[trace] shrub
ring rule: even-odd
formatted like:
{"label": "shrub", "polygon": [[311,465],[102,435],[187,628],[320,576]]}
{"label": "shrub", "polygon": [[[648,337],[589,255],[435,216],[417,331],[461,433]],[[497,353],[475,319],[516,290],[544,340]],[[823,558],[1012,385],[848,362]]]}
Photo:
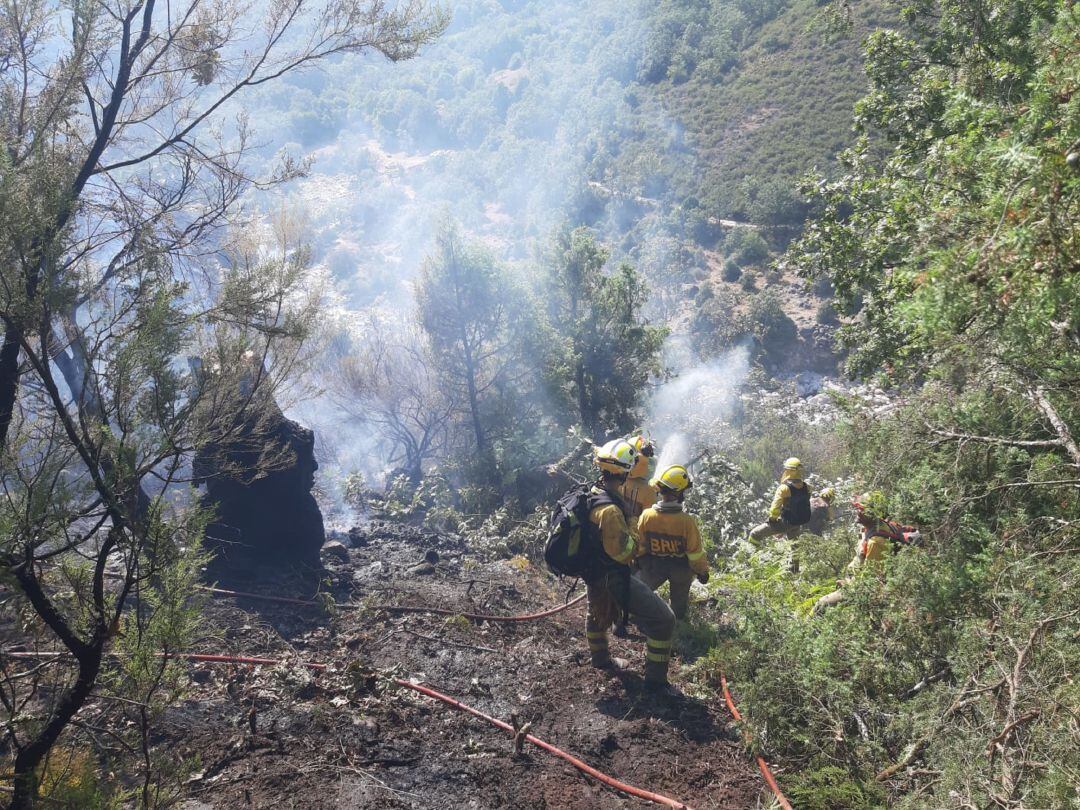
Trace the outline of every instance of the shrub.
{"label": "shrub", "polygon": [[763,263],[770,254],[768,243],[757,231],[749,228],[739,228],[732,231],[726,242],[726,248],[731,256],[735,258],[741,266]]}
{"label": "shrub", "polygon": [[773,291],[767,290],[755,296],[751,301],[747,317],[750,328],[768,353],[784,349],[784,344],[797,339],[798,335],[797,327],[784,311],[778,295]]}
{"label": "shrub", "polygon": [[834,304],[830,301],[824,301],[817,307],[815,318],[818,323],[826,325],[835,325],[839,323],[839,319]]}
{"label": "shrub", "polygon": [[819,769],[800,772],[797,777],[782,778],[783,788],[791,804],[803,810],[868,810],[882,806],[884,797],[880,789],[868,788],[853,779],[853,775],[843,767],[827,766]]}

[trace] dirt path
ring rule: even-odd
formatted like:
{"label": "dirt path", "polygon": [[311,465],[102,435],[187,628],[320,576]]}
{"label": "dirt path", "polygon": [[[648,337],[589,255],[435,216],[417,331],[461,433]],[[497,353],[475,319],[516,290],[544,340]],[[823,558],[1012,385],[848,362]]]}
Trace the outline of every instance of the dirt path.
{"label": "dirt path", "polygon": [[[332,615],[270,603],[227,599],[208,603],[212,631],[201,650],[330,663],[331,670],[313,675],[300,667],[197,666],[193,696],[165,717],[158,744],[180,755],[198,755],[202,769],[188,785],[186,810],[229,807],[604,808],[648,806],[602,786],[535,747],[514,758],[508,735],[477,719],[387,683],[387,676],[414,678],[506,721],[516,712],[535,734],[623,781],[677,798],[696,808],[747,808],[762,805],[762,781],[729,727],[723,708],[694,699],[660,700],[642,692],[639,674],[613,678],[589,668],[582,635],[583,603],[544,621],[522,624],[473,624],[456,617],[392,614],[376,609],[339,611]],[[550,607],[565,597],[529,565],[506,561],[477,564],[455,540],[392,524],[375,524],[349,553],[349,561],[327,559],[331,590],[340,601],[435,605],[463,611],[514,614]],[[614,651],[632,661],[631,672],[640,674],[641,639],[614,640]],[[295,585],[250,582],[250,590],[296,596]],[[440,555],[432,573],[409,572],[432,549]]]}

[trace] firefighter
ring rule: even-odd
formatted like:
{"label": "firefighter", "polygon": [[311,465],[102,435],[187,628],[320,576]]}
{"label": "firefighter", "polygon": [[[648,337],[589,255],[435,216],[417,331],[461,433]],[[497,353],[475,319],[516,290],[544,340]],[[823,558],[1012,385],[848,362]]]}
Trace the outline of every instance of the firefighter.
{"label": "firefighter", "polygon": [[[634,528],[642,512],[656,503],[657,492],[655,486],[648,480],[649,472],[649,460],[655,455],[655,445],[642,434],[626,440],[638,451],[638,457],[624,484],[620,490],[626,510],[627,523]],[[623,639],[628,635],[625,622],[622,617],[615,623],[614,634]]]}
{"label": "firefighter", "polygon": [[587,581],[588,609],[586,631],[593,667],[618,670],[625,668],[626,662],[612,657],[609,652],[607,631],[620,612],[626,613],[646,637],[645,683],[653,692],[675,694],[667,677],[675,619],[670,607],[643,582],[632,575],[631,565],[638,552],[637,536],[627,522],[620,491],[637,458],[636,449],[626,440],[614,440],[595,450],[594,461],[600,472],[599,480],[594,484],[591,495],[598,503],[590,511],[589,520],[600,541],[602,549],[599,571]]}
{"label": "firefighter", "polygon": [[643,436],[637,436],[628,440],[638,452],[638,457],[623,486],[621,492],[626,509],[627,520],[634,526],[641,514],[656,503],[657,490],[653,482],[649,480],[649,459],[653,457],[655,452],[655,445]]}
{"label": "firefighter", "polygon": [[835,498],[835,490],[832,486],[824,488],[820,493],[813,496],[810,501],[811,507],[811,517],[804,528],[806,532],[820,536],[823,534],[834,518],[833,502]]}
{"label": "firefighter", "polygon": [[753,529],[748,537],[755,546],[768,537],[783,534],[793,540],[799,536],[803,527],[811,520],[811,490],[805,482],[802,462],[797,458],[792,457],[785,461],[781,478],[768,513],[768,521]]}
{"label": "firefighter", "polygon": [[660,493],[660,502],[642,513],[638,523],[638,530],[641,552],[638,577],[654,591],[665,582],[669,582],[671,606],[675,616],[678,620],[686,619],[691,581],[695,577],[704,584],[709,581],[709,567],[702,545],[696,519],[682,509],[685,494],[693,485],[686,468],[678,464],[666,468],[650,482]]}
{"label": "firefighter", "polygon": [[882,561],[887,551],[903,545],[917,545],[922,537],[915,527],[902,525],[885,519],[885,496],[880,492],[876,491],[862,494],[854,502],[856,523],[861,527],[861,536],[854,556],[847,566],[848,578],[837,581],[838,589],[819,598],[813,608],[814,615],[818,615],[828,608],[844,600],[843,587],[869,563]]}

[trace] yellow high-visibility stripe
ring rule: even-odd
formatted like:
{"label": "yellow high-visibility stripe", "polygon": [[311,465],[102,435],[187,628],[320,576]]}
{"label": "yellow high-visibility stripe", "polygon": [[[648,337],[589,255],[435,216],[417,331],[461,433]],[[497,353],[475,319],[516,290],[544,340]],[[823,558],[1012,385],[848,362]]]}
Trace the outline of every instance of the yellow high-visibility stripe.
{"label": "yellow high-visibility stripe", "polygon": [[636,549],[636,543],[632,535],[626,534],[623,549],[621,554],[615,558],[617,562],[624,563],[628,562],[633,559],[633,556]]}
{"label": "yellow high-visibility stripe", "polygon": [[607,631],[586,631],[586,636],[591,639],[596,638],[607,638]]}
{"label": "yellow high-visibility stripe", "polygon": [[686,557],[691,561],[696,561],[701,559],[705,556],[705,552],[702,550],[694,552],[687,552]]}
{"label": "yellow high-visibility stripe", "polygon": [[665,641],[650,638],[646,638],[647,645],[660,649],[670,649],[672,645],[672,640],[663,640]]}
{"label": "yellow high-visibility stripe", "polygon": [[647,652],[646,657],[647,661],[659,663],[664,663],[668,662],[670,657],[669,653],[661,653]]}

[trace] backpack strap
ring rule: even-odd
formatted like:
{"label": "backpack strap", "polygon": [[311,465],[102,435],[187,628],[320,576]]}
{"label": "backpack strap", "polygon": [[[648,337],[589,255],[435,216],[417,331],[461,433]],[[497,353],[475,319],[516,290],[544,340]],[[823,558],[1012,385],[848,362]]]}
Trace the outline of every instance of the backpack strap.
{"label": "backpack strap", "polygon": [[620,496],[602,488],[598,493],[591,487],[588,495],[589,511],[591,515],[592,510],[600,506],[611,505],[617,506],[623,514],[625,519],[627,514],[627,510],[625,502]]}

